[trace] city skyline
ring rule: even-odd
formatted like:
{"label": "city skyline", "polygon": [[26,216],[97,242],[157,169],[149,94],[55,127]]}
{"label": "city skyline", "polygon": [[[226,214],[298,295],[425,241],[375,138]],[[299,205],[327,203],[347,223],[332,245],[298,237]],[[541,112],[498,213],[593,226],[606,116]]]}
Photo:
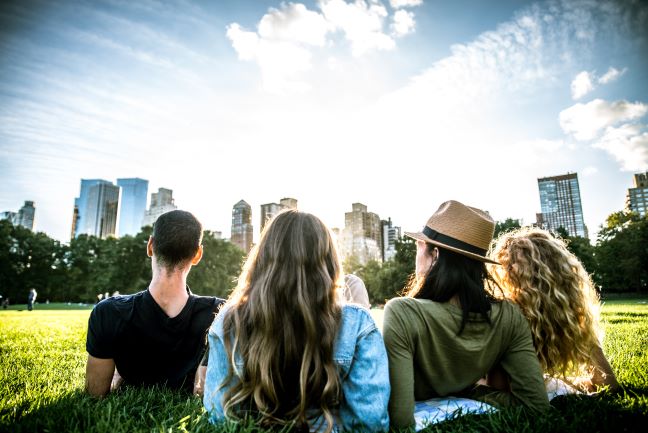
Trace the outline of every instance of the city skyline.
{"label": "city skyline", "polygon": [[[583,219],[578,180],[578,173],[568,173],[564,174],[560,174],[553,176],[547,176],[537,179],[539,203],[538,209],[542,210],[544,202],[546,210],[553,205],[548,205],[546,195],[547,183],[555,184],[550,195],[552,195],[550,201],[559,199],[555,190],[560,182],[564,182],[566,186],[562,187],[568,189],[573,187],[570,182],[575,182],[576,193],[579,202],[577,212],[582,221]],[[648,199],[647,186],[648,172],[633,173],[630,182],[634,184],[626,189],[625,204],[623,208],[615,210],[618,211],[632,211],[639,212],[642,217],[645,211],[645,203]],[[175,204],[175,200],[172,189],[160,187],[157,192],[151,192],[151,201],[147,200],[144,215],[140,228],[149,225],[163,213],[178,208]],[[101,179],[81,179],[81,188],[80,197],[74,198],[74,213],[75,219],[72,224],[72,230],[73,236],[80,234],[78,221],[81,219],[77,209],[79,202],[85,203],[82,198],[88,195],[91,187],[99,185],[106,185],[114,187],[119,187],[121,191],[122,186],[112,184],[112,182]],[[286,208],[290,208],[297,209],[297,204],[298,200],[293,198],[281,198],[280,204],[274,203],[266,203],[259,205],[259,213],[260,221],[266,220],[272,218],[276,212]],[[547,225],[546,229],[555,231],[558,226],[566,228],[569,234],[587,237],[582,235],[590,233],[590,229],[586,226],[577,229],[576,233],[570,233],[575,229],[566,227],[562,224],[551,223],[547,220],[543,220],[542,211],[536,211],[534,220],[529,220],[519,219],[523,225]],[[258,240],[262,226],[257,226],[252,223],[256,213],[252,210],[254,206],[250,205],[243,198],[230,208],[230,211],[241,203],[244,203],[249,209],[248,211],[251,224],[253,228],[253,239],[249,242],[254,243]],[[391,215],[387,220],[383,220],[379,214],[376,214],[382,225],[381,231],[387,227],[400,233],[401,226],[391,227]],[[346,224],[344,217],[342,225],[332,225],[325,222],[331,230],[340,232],[339,235],[342,236]],[[205,230],[209,230],[222,236],[223,231],[223,227],[213,227],[201,221]],[[18,212],[6,211],[2,213],[2,218],[9,219],[13,216],[18,214]],[[122,192],[119,192],[119,197],[118,202],[119,208],[117,213],[122,216]],[[31,219],[30,219],[32,230],[37,231],[43,231],[34,226],[33,208]],[[118,179],[118,181],[131,180],[138,180],[148,184],[148,180],[137,178],[131,178],[127,179]],[[352,205],[359,205],[365,208],[365,213],[367,206],[360,201],[355,201]],[[636,208],[636,195],[639,195],[639,205],[642,208]],[[33,207],[33,201],[24,201],[24,206],[29,205]],[[263,208],[269,205],[276,205],[272,208],[272,212]],[[118,237],[125,235],[117,230],[116,231]],[[503,221],[507,217],[494,220],[498,221]],[[595,239],[590,236],[590,241],[594,243]],[[632,191],[634,203],[630,199]],[[342,211],[343,216],[349,213]],[[70,239],[59,239],[66,242]],[[231,232],[229,237],[224,238],[231,239]],[[392,237],[395,235],[391,234],[388,236]],[[133,233],[125,233],[127,234],[134,235]],[[563,197],[559,200],[565,200]],[[190,211],[190,209],[182,209]]]}
{"label": "city skyline", "polygon": [[[643,2],[570,0],[481,2],[477,0],[438,2],[424,0],[308,1],[131,2],[65,0],[55,5],[43,0],[6,1],[0,7],[0,209],[16,209],[28,198],[39,205],[35,229],[67,242],[79,179],[145,178],[151,191],[172,187],[178,208],[192,211],[208,229],[229,232],[232,205],[243,198],[255,209],[280,197],[298,197],[300,209],[318,215],[329,227],[342,227],[349,203],[362,202],[379,215],[389,215],[404,230],[417,230],[443,201],[454,199],[488,211],[497,220],[513,217],[530,224],[541,210],[537,195],[537,178],[578,172],[585,223],[593,239],[607,215],[625,208],[626,190],[632,186],[632,174],[648,170],[648,13]],[[253,216],[256,239],[259,217]]]}

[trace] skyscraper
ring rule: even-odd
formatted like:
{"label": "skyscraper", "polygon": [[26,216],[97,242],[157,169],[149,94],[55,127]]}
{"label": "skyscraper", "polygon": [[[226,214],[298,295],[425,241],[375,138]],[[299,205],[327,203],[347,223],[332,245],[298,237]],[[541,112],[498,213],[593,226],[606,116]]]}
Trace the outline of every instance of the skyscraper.
{"label": "skyscraper", "polygon": [[23,206],[21,208],[18,213],[18,224],[32,231],[34,226],[35,212],[34,201],[25,201]]}
{"label": "skyscraper", "polygon": [[81,234],[89,234],[86,224],[87,206],[88,199],[90,188],[99,184],[107,184],[111,185],[111,182],[100,179],[81,179],[80,192],[79,197],[75,198],[74,207],[72,226],[72,237],[75,237]]}
{"label": "skyscraper", "polygon": [[362,266],[371,260],[381,261],[383,256],[382,249],[382,227],[380,219],[378,215],[367,211],[367,206],[360,203],[353,203],[351,212],[345,213],[345,227],[343,231],[343,241],[342,245],[344,257],[355,256]]}
{"label": "skyscraper", "polygon": [[383,261],[387,261],[392,259],[396,253],[396,241],[401,238],[401,228],[393,225],[390,217],[388,220],[381,220],[382,230],[382,247]]}
{"label": "skyscraper", "polygon": [[548,230],[555,231],[561,227],[565,229],[570,236],[588,237],[587,229],[584,222],[578,179],[576,172],[564,175],[542,178],[538,178],[538,184],[541,207],[541,213],[536,214],[537,222],[538,226]]}
{"label": "skyscraper", "polygon": [[231,242],[236,245],[247,254],[251,249],[253,241],[253,231],[251,210],[251,206],[243,200],[241,200],[233,206],[232,213]]}
{"label": "skyscraper", "polygon": [[645,217],[648,213],[648,170],[647,172],[634,174],[633,179],[634,188],[629,188],[626,197],[626,210],[638,213],[641,217]]}
{"label": "skyscraper", "polygon": [[124,178],[122,179],[117,179],[117,184],[121,189],[121,197],[119,219],[119,230],[118,232],[120,236],[129,235],[133,236],[137,234],[142,226],[142,222],[146,211],[146,206],[148,190],[148,180],[137,178]]}
{"label": "skyscraper", "polygon": [[282,210],[288,208],[297,209],[297,200],[293,198],[282,198],[279,203],[269,203],[261,205],[260,210],[261,217],[260,222],[260,230],[262,231],[266,223]]}
{"label": "skyscraper", "polygon": [[101,183],[91,186],[88,190],[85,215],[83,218],[84,222],[83,233],[101,238],[105,238],[116,235],[118,219],[120,188],[112,183]]}
{"label": "skyscraper", "polygon": [[174,203],[173,194],[172,190],[164,188],[159,188],[157,193],[152,193],[149,209],[145,212],[144,217],[141,223],[141,227],[147,226],[151,226],[154,224],[158,217],[167,212],[177,209],[177,207]]}
{"label": "skyscraper", "polygon": [[29,230],[33,230],[34,225],[35,213],[34,201],[25,201],[23,205],[18,212],[7,211],[0,213],[0,219],[4,219],[9,220],[12,224],[16,226],[20,225]]}

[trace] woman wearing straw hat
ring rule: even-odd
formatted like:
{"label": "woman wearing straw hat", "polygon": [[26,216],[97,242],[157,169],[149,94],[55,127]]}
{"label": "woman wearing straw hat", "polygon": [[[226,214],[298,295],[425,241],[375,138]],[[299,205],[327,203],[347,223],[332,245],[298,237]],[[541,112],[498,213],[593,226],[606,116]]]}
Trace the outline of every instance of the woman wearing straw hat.
{"label": "woman wearing straw hat", "polygon": [[[541,412],[549,407],[541,370],[534,348],[528,322],[517,307],[506,301],[497,301],[493,292],[496,285],[488,273],[484,263],[497,263],[485,257],[494,232],[494,222],[486,212],[462,204],[456,201],[447,201],[430,218],[421,232],[404,234],[417,240],[416,274],[406,291],[405,297],[393,299],[385,306],[383,331],[389,362],[390,381],[392,388],[389,405],[389,412],[392,426],[398,428],[415,426],[415,408],[425,410],[415,402],[454,395],[478,399],[499,406],[519,404]],[[510,378],[510,393],[473,385],[496,364],[500,365]]]}

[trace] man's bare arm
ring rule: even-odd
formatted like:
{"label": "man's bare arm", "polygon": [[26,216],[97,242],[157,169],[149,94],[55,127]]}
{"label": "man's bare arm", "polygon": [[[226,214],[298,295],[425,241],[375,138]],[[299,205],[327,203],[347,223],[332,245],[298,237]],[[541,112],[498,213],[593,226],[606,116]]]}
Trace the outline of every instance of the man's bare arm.
{"label": "man's bare arm", "polygon": [[91,395],[97,397],[101,397],[107,395],[111,389],[111,385],[115,371],[115,364],[113,359],[103,359],[94,357],[89,354],[86,367],[86,382],[85,384],[86,392]]}
{"label": "man's bare arm", "polygon": [[207,367],[201,364],[197,369],[195,377],[193,393],[195,396],[202,397],[204,392],[204,387],[206,372]]}

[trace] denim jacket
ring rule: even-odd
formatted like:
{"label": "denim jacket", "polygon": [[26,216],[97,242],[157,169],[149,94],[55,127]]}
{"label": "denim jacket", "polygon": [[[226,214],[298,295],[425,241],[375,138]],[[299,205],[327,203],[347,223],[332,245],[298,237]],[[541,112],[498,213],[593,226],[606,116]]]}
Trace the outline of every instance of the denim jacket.
{"label": "denim jacket", "polygon": [[[341,382],[342,396],[336,417],[336,430],[359,430],[372,432],[387,431],[389,427],[388,406],[390,390],[387,355],[382,337],[368,311],[357,305],[344,305],[342,309],[342,321],[334,348],[334,361],[337,365]],[[227,312],[226,308],[218,314],[209,331],[209,356],[203,401],[211,421],[215,423],[225,419],[222,400],[226,389],[220,387],[227,375],[229,362],[223,341],[223,319]],[[244,362],[239,353],[235,353],[234,375],[240,378],[243,374]],[[318,419],[313,425],[321,425]]]}

